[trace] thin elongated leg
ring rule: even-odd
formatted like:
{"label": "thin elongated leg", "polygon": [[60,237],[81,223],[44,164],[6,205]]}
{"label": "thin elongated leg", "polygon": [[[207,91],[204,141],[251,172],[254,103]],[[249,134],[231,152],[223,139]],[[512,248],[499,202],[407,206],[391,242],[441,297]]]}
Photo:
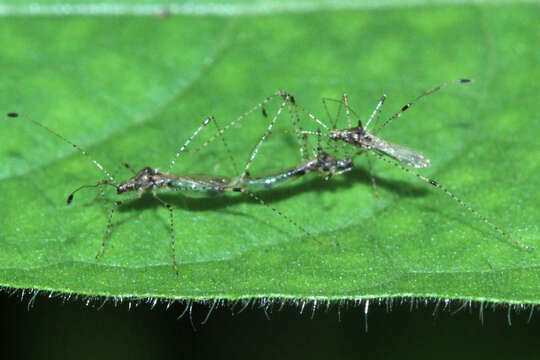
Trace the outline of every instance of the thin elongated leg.
{"label": "thin elongated leg", "polygon": [[103,201],[105,198],[105,193],[102,187],[100,187],[100,195]]}
{"label": "thin elongated leg", "polygon": [[168,169],[169,173],[172,169],[181,153],[183,153],[187,147],[199,133],[210,121],[214,120],[213,116],[208,116],[202,123],[195,131],[186,141],[181,147],[175,155],[170,164]]}
{"label": "thin elongated leg", "polygon": [[290,95],[287,94],[284,100],[273,117],[268,126],[265,132],[261,137],[251,152],[249,158],[247,162],[244,170],[240,178],[242,180],[249,175],[249,169],[260,148],[262,144],[271,133],[272,129],[276,122],[279,116],[287,104],[290,100]]}
{"label": "thin elongated leg", "polygon": [[252,193],[243,188],[233,188],[232,191],[241,193],[245,194],[251,198],[272,211],[285,219],[285,220],[321,245],[329,245],[322,242],[317,239],[308,231],[303,227],[279,210],[267,204],[263,199]]}
{"label": "thin elongated leg", "polygon": [[[374,194],[377,200],[379,200],[379,196],[376,183],[376,180],[373,173],[373,168],[372,163],[370,158],[368,156],[368,169]],[[351,116],[351,109],[349,103],[347,94],[343,94],[343,103],[346,110],[346,114],[348,122],[348,128],[352,128],[352,123],[350,118]],[[378,113],[386,98],[386,95],[384,95],[379,101],[375,109],[370,116],[365,126],[366,129],[377,113]],[[346,151],[346,157],[350,157],[350,151]]]}
{"label": "thin elongated leg", "polygon": [[[277,97],[284,99],[275,116],[273,116],[269,124],[269,128],[272,129],[277,119],[286,105],[290,105],[289,114],[291,117],[291,121],[295,129],[301,129],[297,109],[295,102],[294,96],[283,91],[278,91],[265,98],[262,102],[256,105],[222,128],[221,128],[215,123],[217,128],[217,133],[212,136],[196,149],[186,149],[187,145],[183,146],[177,154],[173,162],[174,162],[181,152],[199,152],[205,148],[219,137],[221,137],[224,142],[225,147],[228,148],[223,136],[227,130],[232,128],[254,112],[260,109],[263,117],[268,118],[268,114],[264,106]],[[310,145],[307,136],[296,131],[297,140],[299,145],[299,150],[302,161],[306,161],[306,148]],[[266,140],[266,138],[271,132],[267,132],[263,137],[262,143]],[[255,148],[255,156],[260,145],[259,143]],[[236,173],[236,163],[232,160]],[[249,161],[248,169],[252,162]],[[187,142],[189,143],[194,136]],[[215,118],[211,119],[215,122]],[[243,173],[241,177],[245,176]]]}
{"label": "thin elongated leg", "polygon": [[[321,145],[322,133],[320,129],[318,127],[317,132],[318,136],[317,137],[317,146],[316,151],[314,155],[317,159],[320,159],[323,151],[323,149]],[[335,175],[335,169],[331,169],[328,174],[323,178],[328,181],[331,177]],[[319,175],[320,177],[323,172],[320,168],[319,171]]]}
{"label": "thin elongated leg", "polygon": [[350,128],[352,127],[351,116],[350,108],[348,98],[348,96],[345,92],[343,95],[343,100],[345,107],[346,116],[347,120],[347,124],[348,128]]}
{"label": "thin elongated leg", "polygon": [[122,164],[121,165],[121,166],[126,168],[131,171],[133,175],[136,175],[137,173],[128,163],[124,163]]}
{"label": "thin elongated leg", "polygon": [[459,198],[446,188],[434,180],[423,176],[407,168],[396,162],[387,159],[383,156],[373,151],[369,152],[379,159],[396,167],[406,172],[415,176],[425,182],[441,190],[448,196],[458,203],[472,214],[480,219],[494,230],[501,234],[509,241],[518,246],[529,250],[533,250],[534,248],[530,246],[524,244],[510,237],[509,234],[504,231],[499,227],[493,223],[487,218],[478,212]]}
{"label": "thin elongated leg", "polygon": [[[328,107],[328,101],[336,102],[335,99],[327,98],[321,98],[321,101],[325,110],[329,123],[331,120],[331,128],[325,125],[318,119],[312,114],[306,111],[306,109],[302,108],[302,111],[304,111],[310,119],[314,120],[317,124],[322,125],[326,130],[330,130],[332,131],[337,129],[337,124],[339,120],[341,113],[343,107],[347,110],[345,110],[348,126],[351,127],[350,114],[350,110],[348,106],[348,99],[346,94],[343,94],[343,101],[337,101],[338,105],[338,108],[336,112],[336,116],[333,122]],[[336,153],[338,150],[338,142],[332,141],[328,136],[326,139],[326,148],[332,148]],[[345,149],[345,157],[349,157],[349,151],[341,144],[343,149]],[[296,131],[302,132],[302,129],[296,129]],[[317,133],[321,134],[318,128]],[[306,136],[306,133],[303,134]]]}
{"label": "thin elongated leg", "polygon": [[115,170],[115,173],[117,173],[124,168],[128,170],[134,175],[138,174],[137,173],[128,163],[122,163],[118,165],[117,165],[114,170]]}
{"label": "thin elongated leg", "polygon": [[447,82],[439,85],[431,89],[425,91],[402,107],[397,113],[392,116],[387,120],[380,126],[371,133],[374,135],[376,134],[391,122],[396,119],[400,117],[405,111],[411,107],[416,103],[422,98],[434,93],[443,88],[453,83],[469,83],[473,81],[469,79],[458,79],[456,80]]}
{"label": "thin elongated leg", "polygon": [[[313,114],[303,107],[299,105],[296,105],[298,108],[299,109],[305,113],[308,117],[323,128],[327,131],[329,131],[332,129]],[[329,100],[331,99],[327,99],[325,100]]]}
{"label": "thin elongated leg", "polygon": [[352,170],[354,168],[352,167],[348,168],[347,168],[333,173],[332,176],[337,176],[343,174]]}
{"label": "thin elongated leg", "polygon": [[297,107],[296,108],[294,99],[289,106],[289,113],[293,127],[295,130],[297,142],[298,142],[301,161],[303,162],[307,161],[306,154],[308,150],[307,150],[310,146],[309,141],[306,134],[300,134],[303,129],[301,125]]}
{"label": "thin elongated leg", "polygon": [[[341,118],[342,109],[345,107],[343,101],[334,99],[332,98],[324,97],[320,99],[322,103],[329,122],[331,121],[331,127],[332,129],[336,129],[340,118]],[[334,120],[332,122],[332,117],[329,110],[328,106],[328,102],[337,102],[338,106]],[[343,95],[346,96],[346,94]]]}
{"label": "thin elongated leg", "polygon": [[[348,128],[351,128],[352,126],[351,117],[351,113],[349,103],[348,96],[345,92],[343,95],[343,100],[345,107],[345,112],[347,120],[347,124]],[[350,157],[350,148],[345,148],[345,155],[346,157]]]}
{"label": "thin elongated leg", "polygon": [[377,200],[380,200],[379,195],[377,188],[376,181],[373,171],[373,165],[370,157],[369,156],[367,157],[368,161],[368,169],[371,181],[373,192]]}
{"label": "thin elongated leg", "polygon": [[[339,106],[348,109],[347,111],[349,111],[355,118],[360,119],[360,115],[349,105],[348,104],[348,97],[347,99],[347,103],[346,105],[345,100],[341,99],[327,98],[323,98],[327,102],[333,102],[339,104]],[[304,108],[302,108],[303,112],[305,112],[307,116],[317,123],[320,124],[322,121],[308,111]],[[336,124],[333,124],[331,128],[325,125],[321,125],[327,130],[332,130],[336,129]],[[345,97],[347,97],[347,94],[344,94]],[[349,126],[352,126],[352,122],[351,125]]]}
{"label": "thin elongated leg", "polygon": [[[303,112],[325,129],[329,131],[329,127],[303,108],[296,104],[294,96],[283,91],[279,91],[272,94],[259,103],[219,130],[199,147],[194,149],[186,149],[184,146],[179,152],[185,151],[190,152],[199,152],[225,133],[228,130],[238,124],[251,114],[260,109],[263,117],[268,118],[268,114],[264,106],[278,96],[284,99],[277,112],[270,121],[269,126],[270,132],[267,130],[263,136],[262,142],[264,142],[270,133],[277,119],[286,105],[290,105],[289,112],[292,124],[295,129],[299,146],[300,156],[302,161],[306,161],[306,155],[309,144],[307,135],[302,132],[303,130],[300,124],[300,120],[298,116],[298,109]],[[248,160],[248,173],[240,175],[244,178],[249,172],[249,168],[252,162]],[[253,155],[255,155],[261,144],[256,144]]]}
{"label": "thin elongated leg", "polygon": [[156,193],[153,193],[154,198],[155,198],[159,201],[168,209],[170,217],[170,227],[171,249],[171,253],[173,265],[173,268],[175,272],[176,276],[178,276],[179,275],[176,256],[175,247],[174,225],[174,219],[173,210],[172,206],[160,198],[158,197]]}
{"label": "thin elongated leg", "polygon": [[316,153],[315,155],[318,159],[321,155],[322,150],[321,141],[321,130],[319,129],[317,129],[317,135],[318,133],[317,140],[317,144]]}
{"label": "thin elongated leg", "polygon": [[[331,99],[324,97],[326,98],[321,98],[321,101],[325,110],[327,117],[328,121],[331,122],[331,129],[333,130],[337,129],[337,122],[338,124],[340,118],[343,105],[340,101],[337,109],[335,118],[332,122],[332,118],[328,107],[328,101],[333,101],[333,99]],[[336,153],[337,151],[338,143],[334,141],[333,140],[332,142],[330,138],[326,138],[326,145],[329,149],[331,147],[333,148]],[[297,129],[301,131],[303,129]]]}
{"label": "thin elongated leg", "polygon": [[373,119],[379,112],[387,97],[385,93],[380,99],[376,107],[369,118],[366,124],[365,125],[364,129],[367,130],[370,124]]}
{"label": "thin elongated leg", "polygon": [[116,201],[111,209],[109,213],[107,226],[103,240],[100,248],[95,258],[98,259],[102,256],[104,251],[107,239],[109,238],[112,232],[113,226],[114,228],[113,221],[113,215],[116,210],[122,203],[121,201]]}
{"label": "thin elongated leg", "polygon": [[273,99],[277,97],[283,97],[287,94],[282,91],[277,91],[264,99],[264,100],[239,116],[237,118],[226,125],[220,130],[203,143],[200,147],[194,149],[186,150],[189,152],[196,152],[200,151],[206,147],[211,143],[224,134],[225,132],[239,123],[245,118],[256,111],[261,110],[264,116],[267,111],[263,107]]}
{"label": "thin elongated leg", "polygon": [[[230,160],[232,164],[234,172],[235,172],[235,176],[238,176],[239,174],[238,168],[233,156],[224,137],[225,136],[220,136],[220,137],[225,148],[228,154]],[[215,118],[213,118],[213,122],[215,126],[218,133],[222,132],[218,123]]]}

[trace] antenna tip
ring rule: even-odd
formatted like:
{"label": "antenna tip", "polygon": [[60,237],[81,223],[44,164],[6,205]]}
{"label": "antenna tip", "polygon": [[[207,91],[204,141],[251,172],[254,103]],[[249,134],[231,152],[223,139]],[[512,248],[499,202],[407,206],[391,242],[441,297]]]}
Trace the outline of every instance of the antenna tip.
{"label": "antenna tip", "polygon": [[474,81],[472,79],[468,79],[464,78],[465,79],[458,79],[458,82],[461,83],[470,83]]}
{"label": "antenna tip", "polygon": [[14,118],[19,116],[19,114],[14,112],[10,112],[12,113],[8,113],[7,116],[10,117]]}
{"label": "antenna tip", "polygon": [[70,205],[74,197],[74,196],[73,192],[72,194],[70,194],[67,200],[67,205]]}

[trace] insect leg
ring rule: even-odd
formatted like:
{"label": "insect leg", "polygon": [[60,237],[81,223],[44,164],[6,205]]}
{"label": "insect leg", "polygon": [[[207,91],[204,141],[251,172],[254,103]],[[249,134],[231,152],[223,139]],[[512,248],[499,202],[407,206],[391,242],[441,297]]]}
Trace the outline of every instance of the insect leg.
{"label": "insect leg", "polygon": [[131,171],[133,175],[136,175],[137,173],[128,163],[125,163],[121,164],[121,166]]}
{"label": "insect leg", "polygon": [[365,130],[367,130],[370,123],[373,119],[379,112],[387,97],[387,96],[385,93],[380,99],[376,107],[372,113],[364,127]]}
{"label": "insect leg", "polygon": [[303,129],[300,122],[300,118],[298,114],[298,110],[294,101],[292,103],[289,107],[289,115],[291,116],[293,128],[295,129],[296,136],[299,147],[301,161],[303,162],[307,161],[306,154],[309,151],[307,150],[310,146],[311,148],[307,135],[300,133]]}
{"label": "insect leg", "polygon": [[240,192],[246,195],[272,211],[285,219],[285,220],[311,238],[319,244],[322,245],[329,245],[318,240],[308,231],[303,227],[286,215],[276,208],[267,204],[263,199],[252,193],[248,191],[243,188],[232,188],[231,191],[236,192]]}
{"label": "insect leg", "polygon": [[369,156],[367,157],[368,161],[368,168],[372,186],[373,191],[375,196],[377,200],[380,200],[379,195],[377,188],[376,181],[373,171],[373,165],[370,157]]}
{"label": "insect leg", "polygon": [[111,209],[109,213],[108,220],[108,222],[104,236],[101,246],[95,258],[98,259],[102,256],[104,251],[107,239],[109,238],[112,232],[113,226],[114,228],[113,221],[113,215],[116,210],[122,203],[121,201],[116,201]]}
{"label": "insect leg", "polygon": [[266,130],[259,140],[256,145],[251,152],[240,179],[244,179],[249,173],[249,169],[260,148],[262,144],[271,133],[272,129],[281,113],[292,97],[286,93],[284,100],[273,117],[268,126]]}
{"label": "insect leg", "polygon": [[[337,124],[339,120],[341,115],[342,109],[344,107],[342,102],[338,102],[338,108],[336,111],[336,115],[333,121],[328,107],[328,101],[333,101],[333,99],[330,99],[325,97],[321,99],[321,101],[325,110],[328,120],[328,121],[332,121],[331,125],[331,129],[334,130],[337,128]],[[329,138],[327,136],[326,143],[326,144],[328,148],[332,147],[336,153],[338,150],[337,146],[337,142],[333,141]]]}
{"label": "insect leg", "polygon": [[478,212],[459,198],[446,188],[434,180],[423,176],[407,168],[396,162],[387,159],[381,155],[371,150],[371,154],[372,154],[379,159],[395,166],[406,172],[415,176],[425,182],[441,190],[448,196],[458,203],[472,214],[480,219],[494,230],[504,236],[507,240],[520,247],[530,250],[534,250],[534,248],[511,238],[509,234],[504,231],[499,227],[493,223],[487,218]]}
{"label": "insect leg", "polygon": [[[239,173],[236,161],[235,161],[231,151],[230,150],[224,136],[222,134],[220,137],[225,148],[227,152],[232,165],[236,177],[240,174]],[[222,132],[219,125],[217,121],[213,117],[213,122],[216,128],[218,134]]]}
{"label": "insect leg", "polygon": [[176,276],[178,276],[179,275],[176,256],[175,247],[174,225],[174,221],[173,210],[172,206],[160,198],[158,197],[156,193],[153,193],[154,198],[155,198],[159,201],[168,209],[170,217],[170,230],[171,246],[172,256],[173,268],[175,272]]}
{"label": "insect leg", "polygon": [[199,147],[194,149],[187,150],[185,151],[192,152],[196,152],[200,151],[206,147],[211,143],[221,136],[228,130],[234,126],[239,123],[245,118],[256,111],[262,108],[263,116],[265,113],[264,106],[268,103],[273,99],[277,97],[282,97],[284,93],[283,91],[277,91],[264,99],[264,100],[247,111],[242,114],[234,120],[229,123],[212,136]]}
{"label": "insect leg", "polygon": [[195,131],[186,141],[181,147],[175,155],[170,164],[168,169],[169,173],[176,162],[176,161],[182,152],[184,152],[187,147],[192,141],[199,133],[210,121],[214,120],[212,116],[208,116],[202,123]]}

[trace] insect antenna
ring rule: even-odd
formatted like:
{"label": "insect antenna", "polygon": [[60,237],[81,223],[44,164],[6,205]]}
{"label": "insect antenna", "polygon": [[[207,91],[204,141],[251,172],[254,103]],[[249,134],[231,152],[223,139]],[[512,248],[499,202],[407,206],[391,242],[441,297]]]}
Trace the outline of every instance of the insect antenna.
{"label": "insect antenna", "polygon": [[534,247],[525,244],[510,237],[510,235],[493,223],[486,217],[481,214],[463,201],[459,198],[453,193],[445,187],[434,180],[423,176],[409,169],[394,161],[388,159],[374,151],[369,152],[377,158],[398,168],[406,172],[415,176],[425,182],[439,189],[475,216],[482,220],[483,222],[487,224],[493,229],[505,237],[506,239],[519,247],[529,250],[534,250]]}
{"label": "insect antenna", "polygon": [[402,107],[399,111],[388,119],[372,132],[373,135],[377,134],[381,130],[391,122],[396,119],[400,117],[405,111],[411,107],[416,103],[422,98],[428,96],[449,85],[455,83],[469,83],[474,80],[468,79],[457,79],[457,80],[446,82],[435,87],[431,89],[425,91]]}
{"label": "insect antenna", "polygon": [[80,190],[86,188],[95,188],[104,185],[109,185],[114,187],[117,188],[117,186],[111,183],[106,180],[103,180],[94,185],[83,185],[78,188],[71,193],[68,197],[67,201],[67,205],[70,205],[74,197],[75,193],[76,193]]}
{"label": "insect antenna", "polygon": [[[76,149],[89,160],[105,174],[110,181],[102,182],[99,183],[94,186],[87,186],[90,187],[94,187],[107,184],[116,187],[118,186],[117,182],[111,174],[96,160],[87,152],[77,145],[61,135],[41,123],[34,120],[26,116],[16,113],[12,112],[7,114],[8,117],[15,118],[21,118],[34,124],[38,126],[59,138]],[[73,199],[74,193],[78,191],[80,188],[69,195],[67,203],[70,204]]]}

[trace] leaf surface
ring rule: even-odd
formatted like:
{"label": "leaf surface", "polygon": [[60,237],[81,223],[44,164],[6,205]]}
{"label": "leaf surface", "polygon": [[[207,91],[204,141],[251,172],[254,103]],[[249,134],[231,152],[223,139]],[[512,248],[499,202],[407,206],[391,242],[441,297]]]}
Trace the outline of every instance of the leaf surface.
{"label": "leaf surface", "polygon": [[[346,9],[330,6],[293,10],[224,14],[134,16],[34,16],[10,7],[0,22],[0,66],[3,70],[0,104],[5,113],[15,111],[40,121],[85,149],[120,180],[130,177],[129,171],[119,165],[126,162],[136,169],[148,166],[166,169],[176,151],[209,114],[223,126],[280,88],[294,94],[297,102],[328,122],[320,97],[338,98],[347,91],[353,108],[366,120],[382,94],[388,94],[382,118],[390,116],[422,91],[447,80],[470,76],[475,83],[449,87],[421,101],[381,132],[383,139],[420,150],[430,158],[432,166],[420,172],[446,186],[468,204],[521,242],[538,247],[539,182],[538,60],[535,5],[391,6],[374,9],[360,1]],[[80,191],[71,206],[66,206],[67,195],[81,185],[98,183],[103,173],[62,140],[21,119],[4,118],[0,135],[0,282],[1,286],[105,296],[192,299],[279,297],[302,299],[348,299],[408,296],[535,304],[540,303],[540,255],[518,248],[443,193],[392,166],[372,159],[380,200],[375,200],[365,157],[356,158],[357,170],[328,181],[313,176],[257,195],[299,225],[294,227],[282,216],[238,193],[205,198],[177,192],[161,196],[174,206],[176,251],[181,266],[178,279],[172,270],[167,209],[149,196],[127,200],[114,214],[114,229],[101,259],[94,259],[103,239],[112,202],[120,199],[111,187],[102,200],[97,190]],[[174,169],[175,173],[235,176],[227,150],[219,140],[198,153],[182,155]],[[252,174],[269,173],[299,162],[295,139],[291,134],[278,134],[265,144],[253,164]],[[258,112],[226,133],[226,142],[240,169],[268,123]],[[216,131],[207,127],[195,141],[194,149]],[[306,231],[319,241],[340,246],[320,246]],[[283,115],[278,126],[289,126]],[[242,8],[245,3],[224,3]]]}

